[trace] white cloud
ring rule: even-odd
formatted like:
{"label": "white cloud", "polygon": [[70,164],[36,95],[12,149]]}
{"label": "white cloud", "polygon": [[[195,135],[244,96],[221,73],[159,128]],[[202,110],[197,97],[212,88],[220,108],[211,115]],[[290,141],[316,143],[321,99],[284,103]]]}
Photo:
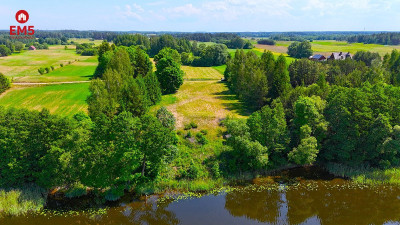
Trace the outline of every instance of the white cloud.
{"label": "white cloud", "polygon": [[202,13],[202,9],[201,11],[200,9],[195,7],[191,4],[188,4],[184,5],[175,7],[163,9],[167,13],[173,14],[173,16],[180,16],[182,15],[187,16],[198,15]]}
{"label": "white cloud", "polygon": [[129,18],[134,18],[138,20],[143,21],[144,20],[142,15],[140,14],[144,12],[144,9],[140,6],[135,3],[136,4],[130,5],[125,5],[124,9],[122,11],[120,7],[117,7],[118,14],[122,16],[122,17]]}

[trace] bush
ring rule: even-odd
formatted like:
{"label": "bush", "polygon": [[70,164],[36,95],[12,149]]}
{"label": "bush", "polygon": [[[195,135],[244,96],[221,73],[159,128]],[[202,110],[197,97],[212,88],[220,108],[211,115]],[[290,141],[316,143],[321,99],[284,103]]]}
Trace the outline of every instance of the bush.
{"label": "bush", "polygon": [[208,134],[208,130],[202,129],[204,130],[199,131],[203,134],[206,135]]}
{"label": "bush", "polygon": [[201,133],[197,133],[196,135],[196,139],[198,143],[202,145],[206,145],[208,142],[207,138]]}
{"label": "bush", "polygon": [[63,67],[65,65],[61,63],[60,66],[61,67]]}
{"label": "bush", "polygon": [[41,68],[38,69],[38,72],[41,74],[39,75],[43,75],[45,73],[45,69],[41,67]]}
{"label": "bush", "polygon": [[54,66],[52,66],[50,67],[53,72],[54,70]]}
{"label": "bush", "polygon": [[184,126],[184,130],[190,130],[192,128],[190,124],[185,124]]}
{"label": "bush", "polygon": [[1,72],[0,74],[0,93],[2,93],[11,87],[11,83],[9,79],[4,75]]}
{"label": "bush", "polygon": [[168,128],[173,129],[175,128],[175,122],[176,120],[172,113],[168,111],[165,107],[161,107],[157,112],[156,116],[159,121],[160,121],[163,126]]}
{"label": "bush", "polygon": [[47,74],[48,73],[50,72],[50,69],[51,68],[48,67],[44,68]]}
{"label": "bush", "polygon": [[192,121],[192,123],[191,121],[189,125],[192,126],[190,127],[194,129],[198,127],[196,123]]}
{"label": "bush", "polygon": [[185,138],[191,138],[192,136],[192,134],[190,130],[186,135]]}
{"label": "bush", "polygon": [[257,41],[258,44],[269,45],[275,45],[276,44],[274,40],[270,39],[262,39]]}

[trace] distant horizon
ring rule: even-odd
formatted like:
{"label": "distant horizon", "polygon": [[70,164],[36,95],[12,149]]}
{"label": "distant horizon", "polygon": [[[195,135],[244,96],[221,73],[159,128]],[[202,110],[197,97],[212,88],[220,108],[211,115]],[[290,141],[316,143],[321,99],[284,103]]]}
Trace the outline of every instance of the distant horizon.
{"label": "distant horizon", "polygon": [[334,2],[327,0],[306,0],[302,1],[292,0],[203,0],[199,1],[191,0],[180,1],[176,0],[116,0],[111,2],[99,0],[88,0],[84,1],[72,0],[68,2],[56,2],[48,0],[39,0],[35,1],[21,0],[16,2],[8,1],[0,4],[0,27],[6,29],[12,25],[16,25],[15,13],[22,9],[29,12],[29,20],[26,25],[34,25],[36,30],[59,30],[59,26],[67,30],[123,31],[155,31],[206,32],[268,32],[263,30],[270,30],[275,32],[298,31],[369,31],[373,32],[386,31],[400,31],[400,0],[338,0]]}
{"label": "distant horizon", "polygon": [[[339,33],[380,33],[382,32],[387,33],[400,33],[400,30],[392,30],[394,31],[388,30],[352,30],[333,30],[319,31],[313,30],[295,31],[184,31],[162,30],[98,30],[90,29],[86,30],[72,29],[34,29],[37,31],[76,31],[83,32],[87,31],[102,32],[119,32],[134,33],[132,32],[148,33],[152,32],[159,33],[211,33],[320,33],[324,32]],[[0,29],[0,32],[9,32],[9,28],[7,29]]]}

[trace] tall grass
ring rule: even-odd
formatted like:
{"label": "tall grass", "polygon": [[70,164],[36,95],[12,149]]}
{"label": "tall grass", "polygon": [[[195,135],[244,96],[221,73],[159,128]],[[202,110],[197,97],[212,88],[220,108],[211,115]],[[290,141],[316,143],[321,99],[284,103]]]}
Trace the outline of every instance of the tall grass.
{"label": "tall grass", "polygon": [[374,185],[375,184],[383,184],[400,185],[400,168],[392,168],[383,170],[381,169],[372,168],[365,166],[352,167],[339,164],[334,164],[333,163],[325,165],[325,168],[331,173],[335,175],[349,178],[353,181],[357,183]]}
{"label": "tall grass", "polygon": [[0,217],[7,216],[16,216],[25,214],[31,212],[36,212],[42,209],[46,203],[46,199],[47,195],[45,190],[35,185],[31,184],[29,185],[25,185],[19,188],[6,188],[8,189],[2,188],[0,190]]}

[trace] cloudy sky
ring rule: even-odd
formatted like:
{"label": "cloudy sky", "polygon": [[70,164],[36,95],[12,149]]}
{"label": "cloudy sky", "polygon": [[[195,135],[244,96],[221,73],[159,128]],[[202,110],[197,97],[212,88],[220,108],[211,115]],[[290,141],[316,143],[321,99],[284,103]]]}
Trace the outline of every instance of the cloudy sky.
{"label": "cloudy sky", "polygon": [[0,29],[9,29],[9,25],[17,25],[14,14],[21,9],[27,10],[31,17],[26,25],[34,25],[36,29],[45,30],[56,29],[101,30],[124,31],[188,31],[192,32],[199,31],[207,31],[211,32],[220,31],[226,32],[233,31],[359,31],[363,30],[372,31],[400,31],[400,0],[264,0],[218,0],[214,1],[204,0],[111,0],[107,1],[95,0],[73,0],[65,1],[43,0],[1,0],[0,7]]}

